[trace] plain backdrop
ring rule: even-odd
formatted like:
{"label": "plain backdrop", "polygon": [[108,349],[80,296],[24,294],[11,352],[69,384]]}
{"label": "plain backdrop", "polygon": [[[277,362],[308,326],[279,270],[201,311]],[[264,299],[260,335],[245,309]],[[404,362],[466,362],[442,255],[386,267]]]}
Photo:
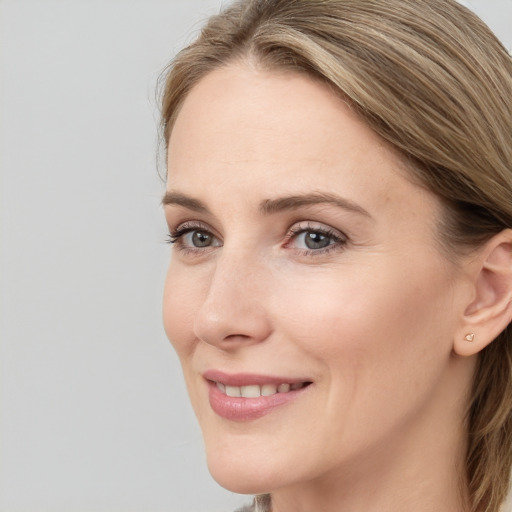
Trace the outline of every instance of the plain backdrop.
{"label": "plain backdrop", "polygon": [[[163,188],[156,169],[158,117],[154,89],[160,71],[179,48],[192,39],[202,21],[221,6],[217,0],[0,0],[0,508],[0,512],[229,512],[250,499],[221,490],[210,478],[205,466],[200,433],[187,400],[179,366],[161,326],[160,302],[169,249],[164,242],[166,232],[159,203]],[[512,0],[470,0],[465,2],[486,20],[512,49]]]}

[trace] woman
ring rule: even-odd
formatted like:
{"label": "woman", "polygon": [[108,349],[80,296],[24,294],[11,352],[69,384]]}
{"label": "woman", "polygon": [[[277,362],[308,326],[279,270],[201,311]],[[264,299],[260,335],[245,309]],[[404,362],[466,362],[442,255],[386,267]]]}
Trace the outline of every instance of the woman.
{"label": "woman", "polygon": [[163,129],[168,155],[168,180],[164,203],[173,250],[164,299],[164,325],[181,361],[190,397],[203,432],[210,472],[221,485],[235,492],[257,494],[254,511],[376,511],[497,512],[507,493],[512,453],[512,381],[511,377],[512,259],[512,61],[505,49],[477,17],[452,0],[250,0],[239,2],[209,20],[198,39],[180,53],[168,71],[163,97]]}

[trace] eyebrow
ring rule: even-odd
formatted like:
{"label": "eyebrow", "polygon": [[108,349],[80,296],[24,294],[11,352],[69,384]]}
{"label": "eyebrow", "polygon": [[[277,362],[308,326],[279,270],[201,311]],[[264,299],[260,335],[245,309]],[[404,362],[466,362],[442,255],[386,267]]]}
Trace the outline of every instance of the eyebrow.
{"label": "eyebrow", "polygon": [[205,204],[198,200],[181,193],[177,192],[173,192],[167,191],[162,199],[162,206],[170,205],[174,205],[181,206],[199,213],[209,213],[209,211]]}
{"label": "eyebrow", "polygon": [[[320,193],[315,193],[301,194],[272,199],[267,199],[261,202],[259,209],[261,213],[269,215],[283,211],[298,209],[302,207],[320,204],[330,204],[340,208],[372,218],[369,212],[359,205],[347,199],[332,193]],[[162,205],[174,205],[181,206],[199,213],[205,213],[210,214],[209,210],[203,202],[199,200],[178,192],[167,191],[162,200]]]}
{"label": "eyebrow", "polygon": [[268,199],[263,201],[260,206],[260,212],[267,214],[271,214],[286,210],[292,210],[307,206],[319,204],[331,204],[337,207],[372,218],[369,212],[356,203],[335,194],[329,193],[311,193],[307,194],[295,195],[274,199]]}

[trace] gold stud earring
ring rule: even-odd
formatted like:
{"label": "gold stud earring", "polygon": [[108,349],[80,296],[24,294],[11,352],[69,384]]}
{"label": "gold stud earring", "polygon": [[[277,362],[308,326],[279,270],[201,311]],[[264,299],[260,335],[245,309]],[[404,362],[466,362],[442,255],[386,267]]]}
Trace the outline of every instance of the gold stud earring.
{"label": "gold stud earring", "polygon": [[469,342],[473,342],[474,340],[474,333],[469,333],[465,335],[464,340]]}

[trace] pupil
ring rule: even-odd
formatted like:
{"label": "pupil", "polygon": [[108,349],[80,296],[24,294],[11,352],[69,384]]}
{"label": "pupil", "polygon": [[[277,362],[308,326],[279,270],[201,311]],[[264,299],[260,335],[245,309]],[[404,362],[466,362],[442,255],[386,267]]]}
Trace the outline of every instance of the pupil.
{"label": "pupil", "polygon": [[310,249],[320,249],[326,247],[330,244],[330,240],[328,236],[320,233],[310,232],[306,233],[305,242],[306,246]]}
{"label": "pupil", "polygon": [[211,241],[211,239],[209,235],[205,233],[195,231],[193,235],[193,245],[196,247],[205,247],[210,245]]}

